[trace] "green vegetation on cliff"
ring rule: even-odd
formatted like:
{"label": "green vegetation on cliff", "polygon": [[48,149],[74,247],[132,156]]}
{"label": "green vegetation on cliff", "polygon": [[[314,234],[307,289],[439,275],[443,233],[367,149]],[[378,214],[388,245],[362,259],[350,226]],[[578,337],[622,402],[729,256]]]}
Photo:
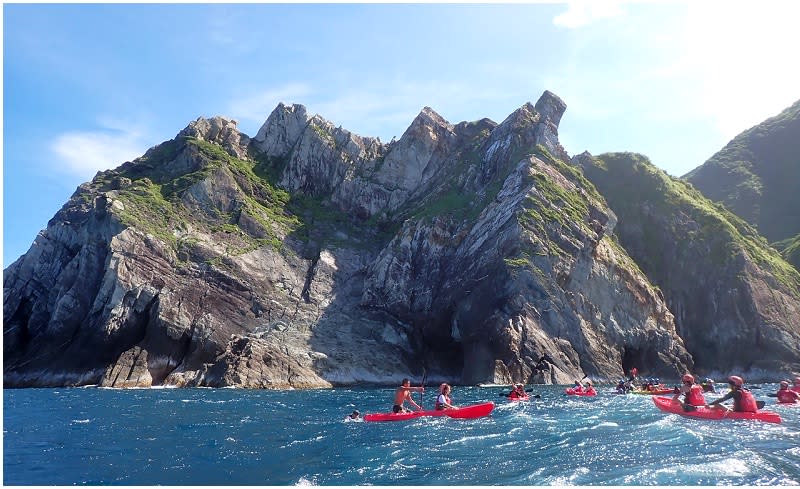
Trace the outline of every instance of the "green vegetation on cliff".
{"label": "green vegetation on cliff", "polygon": [[731,265],[744,253],[759,266],[796,294],[800,293],[800,273],[782,258],[753,227],[721,205],[710,201],[686,181],[671,177],[653,165],[645,156],[629,153],[610,153],[596,156],[590,165],[584,161],[584,173],[603,194],[619,218],[623,236],[622,243],[654,282],[660,284],[673,274],[676,266],[694,266],[698,264],[687,261],[680,265],[682,259],[705,260],[707,265],[719,270]]}
{"label": "green vegetation on cliff", "polygon": [[683,177],[690,182],[708,198],[721,203],[756,227],[761,234],[771,241],[781,241],[792,237],[800,233],[800,201],[796,194],[797,185],[800,180],[800,100],[778,115],[740,134],[702,165]]}
{"label": "green vegetation on cliff", "polygon": [[780,252],[784,259],[800,271],[800,233],[792,238],[780,241],[773,244]]}
{"label": "green vegetation on cliff", "polygon": [[[114,208],[122,224],[155,236],[177,251],[198,242],[195,237],[176,238],[190,229],[219,236],[219,242],[226,243],[228,255],[237,255],[264,246],[280,249],[289,234],[304,242],[312,238],[309,228],[316,228],[313,239],[331,241],[348,229],[349,218],[343,213],[323,204],[320,199],[292,195],[273,184],[285,162],[268,160],[253,150],[246,160],[235,157],[218,144],[194,137],[178,137],[150,149],[143,156],[116,169],[100,173],[91,184],[93,191],[110,192],[123,204]],[[209,196],[202,190],[191,190],[198,185],[207,185],[215,195]],[[225,194],[231,202],[224,205],[215,201]],[[218,257],[209,263],[219,262]]]}

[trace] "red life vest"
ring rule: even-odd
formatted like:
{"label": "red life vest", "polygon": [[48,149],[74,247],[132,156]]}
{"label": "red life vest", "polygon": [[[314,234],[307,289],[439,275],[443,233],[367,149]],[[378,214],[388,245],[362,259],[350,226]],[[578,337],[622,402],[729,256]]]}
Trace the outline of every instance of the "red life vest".
{"label": "red life vest", "polygon": [[777,391],[777,401],[780,403],[793,403],[797,401],[800,396],[795,392],[789,389],[782,389]]}
{"label": "red life vest", "polygon": [[741,412],[757,412],[758,408],[754,397],[750,391],[741,388],[739,401],[738,403],[734,397],[734,411]]}
{"label": "red life vest", "polygon": [[695,406],[704,406],[706,403],[705,399],[703,395],[703,390],[702,386],[696,384],[691,386],[689,392],[685,396],[685,402],[690,405]]}

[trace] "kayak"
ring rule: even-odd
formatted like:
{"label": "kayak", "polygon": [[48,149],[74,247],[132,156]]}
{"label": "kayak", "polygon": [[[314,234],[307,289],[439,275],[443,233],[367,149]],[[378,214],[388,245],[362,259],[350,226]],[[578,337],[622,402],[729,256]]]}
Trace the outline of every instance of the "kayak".
{"label": "kayak", "polygon": [[567,395],[588,396],[595,396],[597,395],[596,391],[589,391],[591,392],[584,391],[576,392],[574,388],[568,388],[564,390]]}
{"label": "kayak", "polygon": [[425,417],[431,417],[446,416],[451,418],[464,419],[471,419],[483,417],[489,415],[495,406],[493,401],[467,406],[454,409],[413,411],[404,413],[379,413],[367,414],[363,417],[365,421],[400,421]]}
{"label": "kayak", "polygon": [[656,397],[651,398],[658,409],[665,412],[693,418],[716,420],[729,419],[741,419],[754,420],[773,423],[781,423],[780,415],[774,412],[765,411],[751,412],[731,412],[721,409],[710,408],[702,406],[695,406],[693,411],[685,411],[680,403],[668,397]]}
{"label": "kayak", "polygon": [[520,397],[508,397],[509,401],[515,402],[518,401],[526,401],[530,399],[531,398],[527,395]]}
{"label": "kayak", "polygon": [[655,395],[674,394],[674,388],[659,388],[652,390],[634,390],[629,393],[635,394],[644,395]]}

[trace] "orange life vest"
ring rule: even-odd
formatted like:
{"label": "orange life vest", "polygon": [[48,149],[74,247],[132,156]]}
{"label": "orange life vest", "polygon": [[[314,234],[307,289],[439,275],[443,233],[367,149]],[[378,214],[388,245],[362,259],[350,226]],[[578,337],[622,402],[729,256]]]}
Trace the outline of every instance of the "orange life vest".
{"label": "orange life vest", "polygon": [[789,389],[782,389],[777,391],[777,401],[781,403],[791,403],[796,402],[800,396],[795,392]]}
{"label": "orange life vest", "polygon": [[685,402],[690,405],[695,406],[704,406],[706,403],[705,399],[703,395],[703,390],[702,386],[696,384],[692,385],[689,391],[685,396]]}
{"label": "orange life vest", "polygon": [[741,388],[740,393],[740,399],[738,403],[736,401],[734,397],[734,410],[740,412],[757,412],[758,408],[754,397],[750,391]]}

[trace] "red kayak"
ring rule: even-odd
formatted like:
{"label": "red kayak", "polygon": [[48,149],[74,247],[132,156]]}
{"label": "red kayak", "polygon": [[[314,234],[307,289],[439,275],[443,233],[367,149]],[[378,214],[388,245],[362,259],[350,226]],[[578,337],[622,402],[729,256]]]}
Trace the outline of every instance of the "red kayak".
{"label": "red kayak", "polygon": [[489,415],[495,406],[493,402],[478,404],[462,407],[456,409],[430,410],[416,411],[404,413],[379,413],[367,414],[363,417],[365,421],[400,421],[429,416],[447,416],[451,418],[466,419],[480,418]]}
{"label": "red kayak", "polygon": [[774,412],[765,411],[751,412],[731,412],[721,409],[710,408],[702,406],[695,406],[693,411],[685,411],[679,402],[667,397],[660,397],[654,396],[652,399],[657,408],[662,411],[687,417],[713,420],[732,419],[741,419],[754,420],[773,423],[781,423],[780,415]]}
{"label": "red kayak", "polygon": [[576,392],[574,388],[568,388],[564,390],[567,395],[588,396],[595,396],[597,395],[596,391],[592,390],[593,391],[577,391]]}
{"label": "red kayak", "polygon": [[513,402],[516,401],[526,401],[530,399],[528,395],[524,395],[526,396],[516,397],[508,397],[509,400]]}
{"label": "red kayak", "polygon": [[651,390],[637,390],[631,391],[632,394],[647,395],[655,395],[674,394],[674,388],[659,387]]}

